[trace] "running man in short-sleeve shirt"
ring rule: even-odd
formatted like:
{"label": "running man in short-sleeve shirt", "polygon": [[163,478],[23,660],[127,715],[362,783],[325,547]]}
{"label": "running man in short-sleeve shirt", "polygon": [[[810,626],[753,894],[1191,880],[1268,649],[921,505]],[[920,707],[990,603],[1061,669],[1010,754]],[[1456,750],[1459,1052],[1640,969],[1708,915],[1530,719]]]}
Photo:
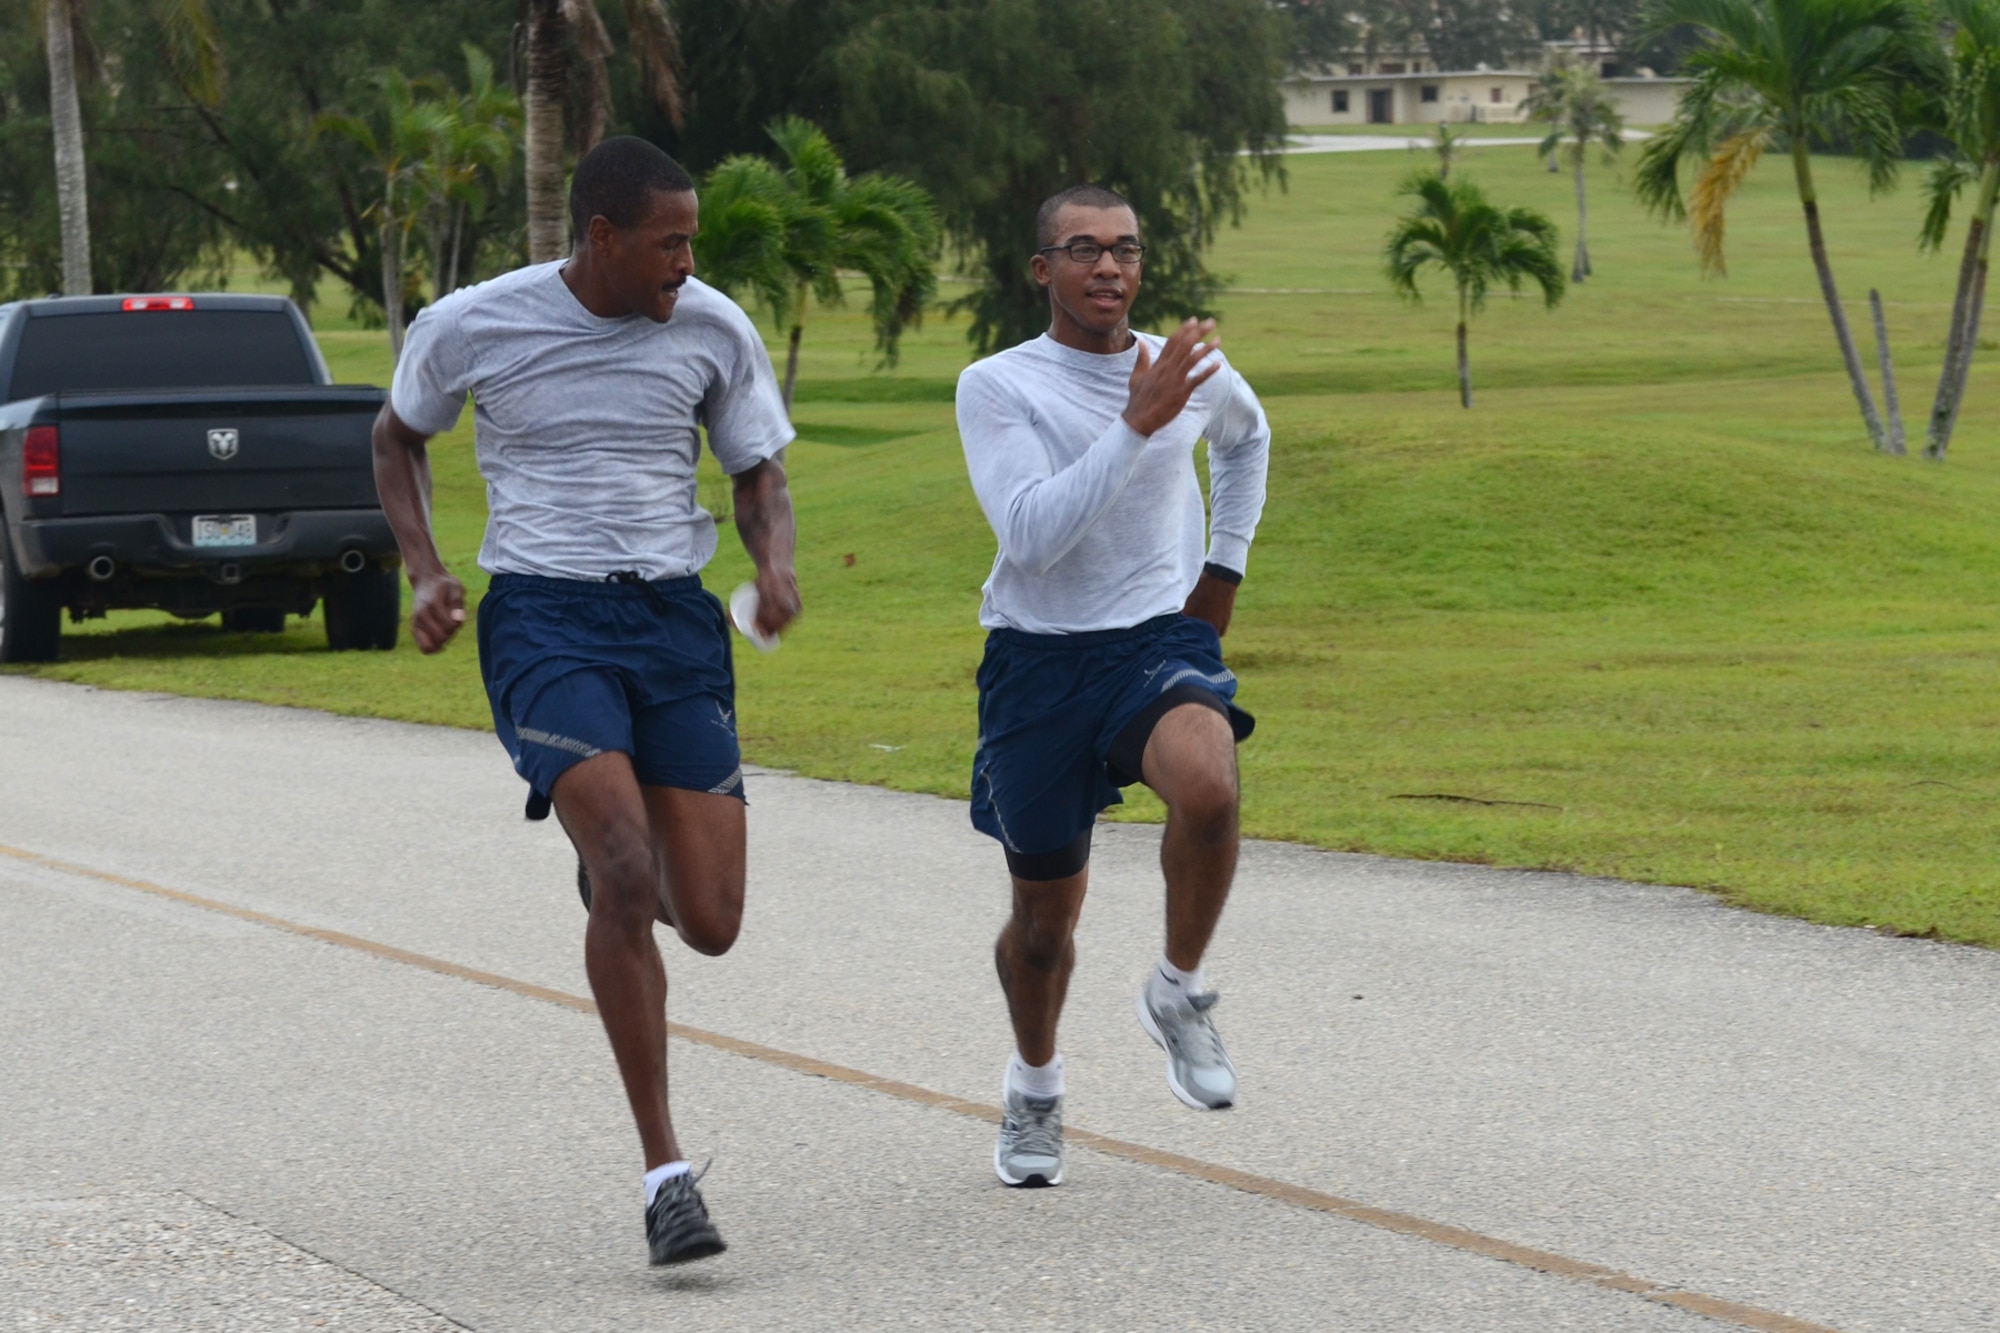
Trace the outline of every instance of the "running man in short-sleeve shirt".
{"label": "running man in short-sleeve shirt", "polygon": [[658,148],[635,138],[604,141],[578,164],[570,196],[575,252],[446,296],[414,321],[374,437],[377,483],[413,586],[412,634],[425,654],[440,651],[466,619],[464,589],[440,560],[430,529],[427,439],[455,425],[471,395],[477,460],[488,491],[489,519],[478,562],[491,577],[476,618],[480,665],[498,735],[529,789],[529,818],[556,813],[579,855],[577,886],[588,913],[584,962],[642,1142],[649,1256],[654,1264],[686,1263],[724,1250],[673,1126],[666,1093],[666,971],[652,931],[657,918],[704,955],[728,952],[740,929],[745,883],[745,805],[728,617],[698,576],[717,548],[716,524],[698,501],[696,469],[704,442],[732,480],[737,527],[757,567],[755,629],[773,636],[798,612],[792,512],[780,455],[793,436],[762,341],[737,305],[692,276],[698,205],[690,177]]}
{"label": "running man in short-sleeve shirt", "polygon": [[735,476],[774,456],[794,438],[762,343],[748,317],[732,300],[693,277],[687,279],[665,324],[639,317],[603,318],[583,307],[562,279],[564,261],[528,267],[452,294],[417,316],[396,371],[390,402],[403,422],[427,436],[451,429],[472,394],[478,465],[488,488],[489,520],[478,563],[488,573],[599,580],[611,569],[636,569],[649,580],[685,577],[702,569],[717,547],[716,523],[698,502],[696,472],[705,427],[708,445],[725,473]]}

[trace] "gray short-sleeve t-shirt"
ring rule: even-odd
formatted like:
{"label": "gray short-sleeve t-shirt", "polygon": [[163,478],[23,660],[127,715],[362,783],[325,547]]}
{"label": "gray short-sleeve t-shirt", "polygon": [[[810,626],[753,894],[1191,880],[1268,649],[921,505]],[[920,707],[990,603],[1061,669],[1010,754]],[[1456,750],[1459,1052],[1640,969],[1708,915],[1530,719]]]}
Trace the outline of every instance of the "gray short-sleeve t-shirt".
{"label": "gray short-sleeve t-shirt", "polygon": [[659,325],[639,315],[604,320],[585,309],[562,280],[560,261],[525,268],[456,292],[423,311],[412,325],[393,382],[390,398],[397,416],[416,431],[436,435],[456,424],[468,392],[474,399],[476,456],[488,489],[489,519],[478,562],[486,571],[596,580],[616,571],[635,570],[654,580],[694,574],[713,556],[717,542],[714,520],[698,503],[696,472],[704,426],[711,452],[732,476],[773,456],[794,438],[765,348],[748,316],[730,298],[692,278],[685,283],[670,321]]}

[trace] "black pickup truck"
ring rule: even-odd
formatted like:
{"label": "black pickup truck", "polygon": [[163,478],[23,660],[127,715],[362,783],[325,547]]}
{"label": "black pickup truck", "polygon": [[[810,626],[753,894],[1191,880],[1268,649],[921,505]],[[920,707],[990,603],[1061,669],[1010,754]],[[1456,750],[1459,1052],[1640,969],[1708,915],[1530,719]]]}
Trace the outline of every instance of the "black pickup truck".
{"label": "black pickup truck", "polygon": [[399,621],[399,558],[373,482],[369,425],[386,396],[378,387],[336,386],[299,310],[284,297],[196,294],[55,298],[0,305],[0,662],[49,661],[57,655],[64,610],[77,622],[113,609],[154,608],[193,620],[220,613],[225,629],[274,632],[323,601],[329,648],[393,648]]}

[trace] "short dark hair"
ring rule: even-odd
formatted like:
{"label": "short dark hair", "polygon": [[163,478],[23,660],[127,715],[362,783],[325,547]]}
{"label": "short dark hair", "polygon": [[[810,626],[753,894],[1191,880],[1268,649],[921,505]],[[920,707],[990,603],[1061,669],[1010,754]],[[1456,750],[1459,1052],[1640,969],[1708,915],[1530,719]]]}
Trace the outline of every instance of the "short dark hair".
{"label": "short dark hair", "polygon": [[1128,200],[1114,191],[1100,185],[1085,183],[1069,187],[1051,196],[1041,204],[1037,212],[1035,227],[1037,249],[1059,244],[1062,238],[1055,234],[1059,214],[1064,207],[1072,204],[1092,208],[1132,207]]}
{"label": "short dark hair", "polygon": [[676,193],[692,191],[695,185],[690,175],[679,163],[651,142],[632,136],[618,136],[604,140],[585,154],[575,169],[568,202],[575,236],[579,241],[586,235],[591,217],[602,215],[621,231],[635,226],[648,215],[653,192]]}

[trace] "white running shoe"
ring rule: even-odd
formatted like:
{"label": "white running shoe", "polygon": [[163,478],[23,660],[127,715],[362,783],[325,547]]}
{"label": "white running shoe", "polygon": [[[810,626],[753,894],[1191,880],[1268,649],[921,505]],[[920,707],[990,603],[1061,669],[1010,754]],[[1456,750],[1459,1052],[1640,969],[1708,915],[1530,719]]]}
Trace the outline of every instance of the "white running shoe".
{"label": "white running shoe", "polygon": [[1136,1007],[1141,1027],[1167,1054],[1167,1081],[1175,1096],[1186,1105],[1197,1110],[1220,1110],[1232,1106],[1237,1098],[1237,1075],[1216,1031],[1210,1013],[1219,998],[1215,991],[1191,996],[1176,992],[1163,999],[1157,998],[1150,983],[1141,990]]}
{"label": "white running shoe", "polygon": [[995,1151],[994,1166],[1000,1181],[1011,1187],[1036,1187],[1055,1186],[1061,1184],[1063,1160],[1061,1097],[1035,1098],[1008,1087],[1003,1100],[1003,1116]]}

